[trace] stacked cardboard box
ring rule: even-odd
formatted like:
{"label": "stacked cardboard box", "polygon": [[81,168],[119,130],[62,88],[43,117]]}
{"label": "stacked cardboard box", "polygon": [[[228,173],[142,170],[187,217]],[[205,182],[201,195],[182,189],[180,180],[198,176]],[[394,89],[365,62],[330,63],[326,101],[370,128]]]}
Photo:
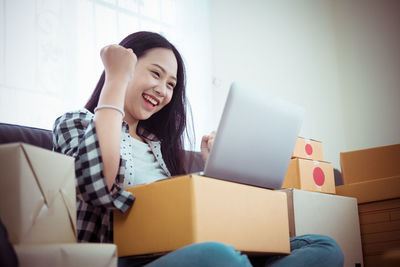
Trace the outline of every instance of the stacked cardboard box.
{"label": "stacked cardboard box", "polygon": [[251,253],[276,254],[290,254],[290,248],[286,193],[195,175],[184,175],[148,184],[134,186],[126,189],[134,194],[136,198],[135,203],[127,213],[123,214],[119,212],[114,212],[114,241],[117,245],[119,256],[137,255],[168,252],[190,244],[208,241],[216,241],[234,246],[238,250]]}
{"label": "stacked cardboard box", "polygon": [[364,260],[365,266],[400,266],[400,144],[393,145],[341,153],[340,157],[344,184],[336,187],[337,194],[348,196],[356,197],[358,201]]}
{"label": "stacked cardboard box", "polygon": [[19,143],[0,145],[0,217],[8,232],[9,239],[16,251],[20,266],[94,266],[117,266],[116,247],[112,244],[103,245],[95,244],[78,244],[76,232],[76,202],[74,158],[30,145]]}
{"label": "stacked cardboard box", "polygon": [[297,140],[283,185],[283,192],[287,192],[290,231],[291,237],[306,234],[320,234],[330,236],[338,243],[342,250],[344,255],[344,266],[348,267],[359,266],[363,263],[357,202],[355,198],[339,196],[335,196],[335,186],[333,164],[325,161],[323,157],[323,149],[322,142],[300,137]]}
{"label": "stacked cardboard box", "polygon": [[284,188],[295,188],[303,190],[334,194],[335,190],[333,166],[331,163],[323,161],[323,154],[322,143],[318,141],[299,137],[297,140],[284,182],[282,186]]}
{"label": "stacked cardboard box", "polygon": [[357,200],[355,198],[295,189],[284,189],[280,190],[287,193],[288,201],[289,223],[291,237],[308,234],[320,234],[332,237],[338,243],[342,250],[344,255],[344,267],[349,267],[362,266],[363,260],[360,233],[360,228],[357,204]]}

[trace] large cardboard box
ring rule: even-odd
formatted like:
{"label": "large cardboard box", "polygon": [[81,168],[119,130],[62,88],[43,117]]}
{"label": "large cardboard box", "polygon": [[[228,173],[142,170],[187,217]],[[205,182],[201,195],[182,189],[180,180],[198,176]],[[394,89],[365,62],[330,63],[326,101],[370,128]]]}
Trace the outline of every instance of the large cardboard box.
{"label": "large cardboard box", "polygon": [[117,257],[117,250],[115,244],[99,244],[79,243],[73,244],[39,244],[31,245],[23,244],[14,246],[18,259],[20,267],[36,267],[51,266],[74,267],[86,267],[90,266],[103,267],[117,267],[118,258]]}
{"label": "large cardboard box", "polygon": [[359,206],[359,213],[365,266],[400,266],[400,198],[361,204]]}
{"label": "large cardboard box", "polygon": [[30,145],[19,143],[0,145],[0,217],[8,231],[10,242],[14,244],[29,243],[33,244],[44,243],[69,243],[77,241],[76,232],[76,202],[74,158]]}
{"label": "large cardboard box", "polygon": [[118,248],[118,255],[123,256],[166,252],[171,251],[190,244],[208,241],[216,241],[231,245],[240,251],[261,253],[286,254],[290,253],[289,233],[286,193],[195,175],[185,175],[145,185],[134,186],[126,189],[135,195],[136,199],[130,211],[124,214],[118,212],[114,212],[114,241]]}
{"label": "large cardboard box", "polygon": [[354,183],[381,178],[397,176],[400,176],[400,144],[394,144],[396,145],[385,146],[361,150],[340,153],[340,158],[343,181],[344,184]]}
{"label": "large cardboard box", "polygon": [[396,176],[394,177],[390,177],[365,181],[363,182],[354,183],[336,186],[336,194],[340,195],[353,197],[357,198],[359,204],[395,198],[400,198],[400,176]]}
{"label": "large cardboard box", "polygon": [[293,189],[283,189],[282,191],[286,192],[288,197],[288,204],[290,233],[290,237],[308,234],[320,234],[332,237],[340,246],[344,254],[344,266],[352,267],[357,266],[362,266],[363,260],[360,231],[357,203],[355,198],[332,195]]}
{"label": "large cardboard box", "polygon": [[310,191],[320,192],[327,193],[335,194],[335,187],[333,167],[331,163],[319,161],[315,161],[304,159],[297,158],[291,159],[282,187],[283,188],[295,188]]}
{"label": "large cardboard box", "polygon": [[324,160],[323,155],[323,149],[322,142],[311,139],[307,139],[302,137],[298,137],[295,146],[292,156],[292,158],[301,158],[322,161]]}

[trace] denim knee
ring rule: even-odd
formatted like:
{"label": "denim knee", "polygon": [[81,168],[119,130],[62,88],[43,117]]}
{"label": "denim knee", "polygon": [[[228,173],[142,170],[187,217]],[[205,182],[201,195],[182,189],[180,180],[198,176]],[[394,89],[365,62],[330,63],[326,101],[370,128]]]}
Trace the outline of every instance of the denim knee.
{"label": "denim knee", "polygon": [[314,235],[314,242],[318,244],[321,244],[325,249],[329,250],[329,253],[337,258],[342,259],[344,258],[343,253],[340,247],[336,241],[332,238],[328,236],[322,235]]}
{"label": "denim knee", "polygon": [[246,266],[250,267],[251,265],[246,255],[242,255],[231,246],[216,242],[205,242],[187,246],[172,252],[147,265],[152,267],[159,266],[222,266],[220,267],[229,266]]}
{"label": "denim knee", "polygon": [[[235,250],[233,246],[226,245],[222,243],[216,242],[205,242],[192,245],[199,251],[196,254],[200,256],[199,261],[204,261],[202,262],[210,264],[205,266],[246,266],[245,263],[250,264],[246,255],[242,255],[241,252]],[[204,259],[206,256],[207,260],[205,262]]]}
{"label": "denim knee", "polygon": [[319,256],[323,257],[325,262],[328,263],[324,266],[344,266],[344,256],[342,251],[340,247],[336,241],[332,238],[328,236],[322,235],[313,234],[311,235],[306,235],[295,237],[294,239],[306,241],[309,245],[314,248],[314,251],[318,251]]}

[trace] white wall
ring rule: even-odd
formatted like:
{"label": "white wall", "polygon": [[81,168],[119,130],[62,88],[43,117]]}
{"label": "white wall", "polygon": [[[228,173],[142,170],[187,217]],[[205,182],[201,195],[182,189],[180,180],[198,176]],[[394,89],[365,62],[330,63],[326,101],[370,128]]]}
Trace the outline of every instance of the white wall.
{"label": "white wall", "polygon": [[211,121],[213,117],[213,112],[212,108],[214,104],[212,86],[212,57],[210,15],[210,0],[190,0],[178,0],[178,4],[180,8],[178,9],[179,15],[177,19],[178,34],[174,40],[185,61],[187,74],[187,93],[192,111],[196,142],[193,146],[194,150],[200,150],[200,144],[202,136],[208,134],[214,129]]}
{"label": "white wall", "polygon": [[392,0],[357,0],[353,1],[315,0],[287,0],[283,1],[265,0],[233,1],[216,0],[212,2],[212,31],[214,63],[215,112],[220,115],[230,81],[238,80],[253,86],[260,86],[276,95],[304,106],[307,110],[306,117],[300,135],[306,137],[323,141],[325,159],[333,163],[336,168],[340,169],[339,152],[346,151],[396,143],[400,143],[400,121],[398,117],[400,113],[400,55],[398,51],[400,46],[400,1]]}
{"label": "white wall", "polygon": [[326,160],[334,163],[335,167],[339,167],[339,152],[345,148],[345,142],[342,100],[338,75],[332,8],[329,1],[276,1],[254,0],[246,1],[234,0],[230,1],[214,0],[212,4],[212,31],[216,101],[215,112],[220,115],[230,81],[237,80],[249,85],[261,87],[273,94],[306,107],[306,116],[300,135],[309,138],[320,140],[324,143],[324,152]]}
{"label": "white wall", "polygon": [[70,103],[74,103],[74,96],[76,92],[76,82],[74,70],[75,62],[73,41],[76,37],[74,33],[75,25],[75,1],[61,0],[49,1],[13,0],[0,0],[0,7],[0,92],[0,121],[50,128],[56,114],[61,114]]}
{"label": "white wall", "polygon": [[400,1],[396,0],[354,0],[352,1],[335,1],[335,19],[339,62],[338,67],[341,79],[342,99],[344,110],[344,119],[346,150],[351,150],[400,143],[400,52]]}

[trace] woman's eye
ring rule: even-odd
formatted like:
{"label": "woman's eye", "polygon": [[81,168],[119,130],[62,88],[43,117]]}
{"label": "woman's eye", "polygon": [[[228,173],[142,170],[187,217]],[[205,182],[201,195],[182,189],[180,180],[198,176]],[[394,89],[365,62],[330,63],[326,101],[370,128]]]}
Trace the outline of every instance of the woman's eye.
{"label": "woman's eye", "polygon": [[154,75],[155,76],[159,78],[160,76],[159,72],[155,71],[152,71],[152,72]]}
{"label": "woman's eye", "polygon": [[168,86],[171,88],[169,89],[174,89],[176,85],[175,84],[171,82],[172,83],[168,83]]}

